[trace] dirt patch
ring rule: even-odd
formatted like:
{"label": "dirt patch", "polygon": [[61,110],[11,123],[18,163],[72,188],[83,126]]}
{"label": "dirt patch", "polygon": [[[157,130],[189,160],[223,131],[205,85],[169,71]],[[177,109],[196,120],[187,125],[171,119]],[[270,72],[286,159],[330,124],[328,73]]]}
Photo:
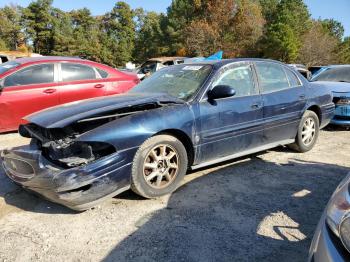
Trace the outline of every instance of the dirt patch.
{"label": "dirt patch", "polygon": [[[321,132],[317,145],[312,151],[305,154],[299,154],[282,147],[272,150],[191,173],[186,176],[184,184],[173,195],[153,200],[144,200],[129,191],[106,202],[99,207],[82,213],[77,213],[60,206],[28,194],[8,180],[0,169],[0,260],[79,261],[238,261],[305,261],[312,236],[322,212],[330,196],[340,181],[350,170],[350,133],[344,129],[327,129]],[[0,136],[0,147],[15,146],[28,141],[19,139],[16,134]]]}
{"label": "dirt patch", "polygon": [[9,133],[0,135],[0,150],[3,150],[4,148],[21,146],[21,145],[28,144],[30,140],[26,138],[19,136],[18,133]]}

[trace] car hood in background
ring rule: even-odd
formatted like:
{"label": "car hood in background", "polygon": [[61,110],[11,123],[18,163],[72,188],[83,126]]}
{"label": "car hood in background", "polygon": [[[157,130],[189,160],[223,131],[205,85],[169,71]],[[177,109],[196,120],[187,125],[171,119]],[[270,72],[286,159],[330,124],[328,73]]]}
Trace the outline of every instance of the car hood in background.
{"label": "car hood in background", "polygon": [[119,109],[140,105],[154,103],[184,103],[184,101],[178,99],[164,94],[124,94],[118,95],[90,99],[69,103],[43,110],[25,117],[24,119],[31,123],[33,123],[45,128],[62,128],[70,124],[82,119],[93,116],[113,111]]}
{"label": "car hood in background", "polygon": [[331,92],[348,93],[350,93],[350,83],[345,82],[341,82],[323,81],[315,81],[313,82],[309,82],[313,85],[318,85],[323,86],[329,88]]}

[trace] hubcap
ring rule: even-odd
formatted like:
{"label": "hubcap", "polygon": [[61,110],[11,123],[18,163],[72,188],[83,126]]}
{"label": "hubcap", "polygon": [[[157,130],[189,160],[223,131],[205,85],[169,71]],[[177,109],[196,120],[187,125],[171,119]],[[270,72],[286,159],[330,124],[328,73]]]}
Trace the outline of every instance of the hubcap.
{"label": "hubcap", "polygon": [[310,145],[313,141],[315,136],[316,131],[315,122],[313,118],[307,118],[304,123],[302,130],[302,141],[305,146],[306,146]]}
{"label": "hubcap", "polygon": [[171,184],[177,175],[179,167],[179,159],[178,155],[176,151],[172,146],[168,145],[158,145],[151,149],[145,159],[144,164],[143,171],[143,175],[147,184],[154,188],[161,189],[159,188],[164,188]]}

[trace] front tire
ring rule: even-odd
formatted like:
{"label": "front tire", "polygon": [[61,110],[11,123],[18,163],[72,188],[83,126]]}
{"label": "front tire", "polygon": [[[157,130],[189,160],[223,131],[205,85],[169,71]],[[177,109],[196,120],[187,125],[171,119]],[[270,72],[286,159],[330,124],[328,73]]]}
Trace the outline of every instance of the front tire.
{"label": "front tire", "polygon": [[175,137],[168,135],[157,135],[146,140],[140,147],[135,155],[132,168],[132,174],[131,189],[137,194],[147,198],[154,198],[171,193],[176,190],[186,173],[188,165],[187,153],[183,144]]}
{"label": "front tire", "polygon": [[312,111],[307,110],[304,114],[298,128],[298,132],[295,141],[296,142],[289,146],[295,150],[302,153],[309,151],[313,148],[318,138],[319,132],[319,119],[317,115]]}

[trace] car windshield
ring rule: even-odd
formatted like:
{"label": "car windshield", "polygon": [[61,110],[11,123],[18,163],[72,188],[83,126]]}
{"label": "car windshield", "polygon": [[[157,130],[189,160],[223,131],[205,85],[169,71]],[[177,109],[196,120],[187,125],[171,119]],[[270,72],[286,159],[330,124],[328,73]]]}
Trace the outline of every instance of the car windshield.
{"label": "car windshield", "polygon": [[323,81],[342,82],[349,82],[350,84],[350,67],[331,67],[329,68],[328,68],[315,75],[315,77],[311,80],[314,81]]}
{"label": "car windshield", "polygon": [[212,66],[210,65],[196,65],[180,65],[168,67],[161,70],[157,72],[150,77],[146,79],[130,91],[132,93],[165,93],[172,96],[186,101],[190,99],[199,89],[210,73]]}
{"label": "car windshield", "polygon": [[0,74],[2,74],[20,65],[19,63],[12,61],[11,62],[7,62],[2,64],[0,64]]}

